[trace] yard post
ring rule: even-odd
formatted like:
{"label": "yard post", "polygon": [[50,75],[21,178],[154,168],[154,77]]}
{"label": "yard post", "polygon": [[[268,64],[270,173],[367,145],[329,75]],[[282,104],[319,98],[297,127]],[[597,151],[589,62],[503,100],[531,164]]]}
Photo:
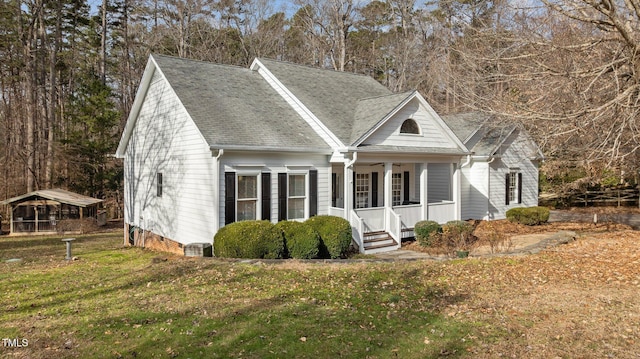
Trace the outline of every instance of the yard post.
{"label": "yard post", "polygon": [[71,244],[72,241],[76,239],[74,238],[66,238],[61,240],[66,243],[66,255],[65,260],[70,260],[72,259]]}

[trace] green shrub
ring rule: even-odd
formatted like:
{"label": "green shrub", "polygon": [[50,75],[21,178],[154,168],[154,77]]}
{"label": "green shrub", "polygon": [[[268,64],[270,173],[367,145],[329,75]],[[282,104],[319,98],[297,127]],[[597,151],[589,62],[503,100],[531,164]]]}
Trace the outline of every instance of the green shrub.
{"label": "green shrub", "polygon": [[550,212],[548,208],[544,207],[536,206],[538,207],[526,207],[514,208],[510,209],[506,212],[506,216],[509,221],[531,226],[534,225],[538,225],[547,222],[549,218]]}
{"label": "green shrub", "polygon": [[416,239],[421,246],[428,247],[434,244],[435,235],[442,232],[442,228],[439,223],[434,221],[426,220],[417,222],[414,226],[414,231]]}
{"label": "green shrub", "polygon": [[335,216],[321,215],[309,218],[305,223],[307,223],[317,231],[320,236],[321,243],[319,256],[323,258],[338,258],[345,257],[352,240],[352,233],[350,223],[345,219]]}
{"label": "green shrub", "polygon": [[268,259],[283,258],[285,253],[285,248],[284,239],[282,231],[273,224],[268,221],[240,221],[225,226],[218,231],[214,238],[214,252],[216,257],[241,258],[263,258]]}
{"label": "green shrub", "polygon": [[276,227],[282,230],[284,234],[286,248],[289,257],[299,259],[308,259],[315,258],[318,256],[320,244],[320,236],[309,224],[295,221],[282,221],[276,224]]}

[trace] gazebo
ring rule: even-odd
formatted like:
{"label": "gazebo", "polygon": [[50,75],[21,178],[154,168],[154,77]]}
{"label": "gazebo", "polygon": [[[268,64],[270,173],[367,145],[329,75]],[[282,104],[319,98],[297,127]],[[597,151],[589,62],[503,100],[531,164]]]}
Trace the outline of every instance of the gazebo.
{"label": "gazebo", "polygon": [[0,205],[8,205],[11,207],[10,224],[10,234],[29,233],[35,233],[58,232],[59,221],[70,219],[80,219],[92,217],[97,219],[98,215],[98,206],[102,200],[82,195],[61,189],[46,189],[32,192],[8,199],[0,203]]}

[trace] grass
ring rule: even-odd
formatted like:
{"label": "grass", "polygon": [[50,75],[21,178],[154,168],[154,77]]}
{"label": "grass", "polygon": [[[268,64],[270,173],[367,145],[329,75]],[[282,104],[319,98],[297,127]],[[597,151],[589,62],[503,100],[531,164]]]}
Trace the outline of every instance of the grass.
{"label": "grass", "polygon": [[[60,237],[21,237],[0,239],[0,282],[3,286],[0,301],[0,337],[28,339],[28,346],[19,348],[0,347],[0,356],[32,358],[81,357],[106,358],[132,357],[227,358],[323,358],[332,357],[355,358],[424,358],[441,356],[456,357],[465,356],[481,331],[491,337],[500,331],[481,323],[460,319],[444,311],[465,300],[465,294],[455,290],[446,280],[441,280],[443,274],[422,263],[389,263],[361,262],[328,264],[291,261],[247,263],[206,258],[182,258],[141,249],[122,247],[122,233],[118,232],[81,236],[73,243],[73,255],[79,257],[78,261],[64,261],[65,247]],[[16,258],[23,259],[18,262],[6,262]]]}

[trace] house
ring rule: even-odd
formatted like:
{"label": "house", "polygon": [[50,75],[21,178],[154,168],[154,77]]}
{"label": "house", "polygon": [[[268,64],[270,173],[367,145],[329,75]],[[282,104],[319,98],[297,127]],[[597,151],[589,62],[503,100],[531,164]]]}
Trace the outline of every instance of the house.
{"label": "house", "polygon": [[[68,220],[81,220],[85,218],[98,218],[98,207],[102,200],[82,195],[61,189],[47,189],[28,193],[2,201],[0,205],[10,205],[10,235],[21,234],[48,233],[57,232],[65,229],[62,223]],[[100,219],[104,223],[107,219],[103,214]]]}
{"label": "house", "polygon": [[505,219],[507,209],[517,207],[529,207],[538,205],[538,168],[544,157],[539,148],[525,130],[515,125],[503,125],[495,122],[490,115],[478,113],[466,113],[461,114],[442,116],[445,121],[472,153],[467,161],[461,167],[461,200],[463,204],[461,213],[462,219],[482,219],[486,220]]}
{"label": "house", "polygon": [[280,220],[303,220],[315,215],[336,215],[347,219],[352,225],[354,242],[364,254],[399,248],[402,237],[412,235],[413,226],[418,220],[429,219],[441,222],[462,218],[461,191],[462,172],[459,165],[472,153],[418,92],[393,93],[370,77],[314,68],[266,59],[255,59],[249,69],[158,55],[151,55],[116,153],[125,161],[125,243],[180,253],[188,246],[200,243],[211,243],[218,229],[232,222],[251,219]]}

